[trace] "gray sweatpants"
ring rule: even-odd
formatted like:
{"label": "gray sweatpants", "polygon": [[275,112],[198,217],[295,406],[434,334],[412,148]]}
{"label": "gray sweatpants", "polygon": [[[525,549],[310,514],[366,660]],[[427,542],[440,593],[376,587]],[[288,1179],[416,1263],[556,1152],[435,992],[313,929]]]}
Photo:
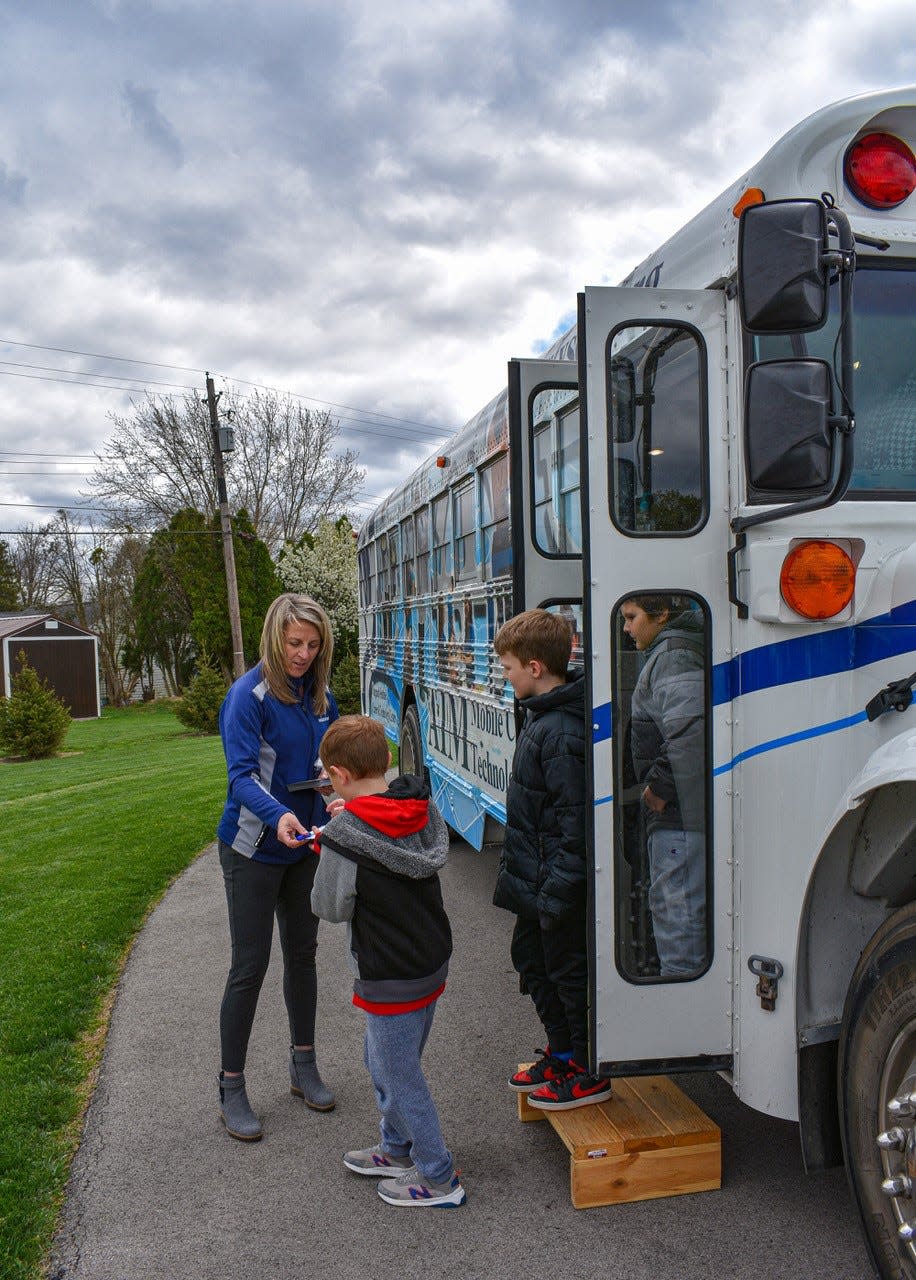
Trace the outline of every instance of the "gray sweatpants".
{"label": "gray sweatpants", "polygon": [[444,1143],[436,1109],[421,1067],[421,1057],[431,1028],[436,1006],[435,1001],[423,1008],[408,1013],[391,1015],[366,1014],[365,1062],[374,1086],[380,1117],[381,1148],[387,1153],[398,1156],[410,1156],[422,1175],[429,1181],[439,1183],[450,1179],[453,1174],[452,1156]]}

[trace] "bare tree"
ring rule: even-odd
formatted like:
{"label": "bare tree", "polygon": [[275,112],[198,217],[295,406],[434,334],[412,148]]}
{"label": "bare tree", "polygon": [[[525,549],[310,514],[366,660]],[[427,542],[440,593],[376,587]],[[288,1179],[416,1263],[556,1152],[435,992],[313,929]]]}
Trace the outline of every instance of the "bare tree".
{"label": "bare tree", "polygon": [[99,464],[88,480],[95,497],[108,506],[114,517],[122,523],[166,525],[176,511],[192,508],[209,514],[218,504],[212,457],[211,431],[207,411],[200,398],[190,393],[183,398],[148,396],[134,406],[131,416],[112,415],[113,431],[98,458]]}
{"label": "bare tree", "polygon": [[61,508],[53,519],[39,530],[18,534],[17,550],[23,553],[19,564],[25,564],[35,584],[32,603],[59,613],[62,617],[98,634],[100,663],[110,703],[121,705],[128,701],[137,683],[137,675],[126,672],[121,659],[122,648],[133,638],[132,600],[134,581],[145,551],[145,539],[94,525],[91,520],[81,519],[81,529],[75,527],[67,511]]}
{"label": "bare tree", "polygon": [[[316,530],[320,519],[345,512],[357,496],[364,478],[355,450],[334,451],[340,435],[339,423],[326,412],[313,412],[292,396],[257,390],[243,401],[233,392],[224,393],[220,403],[221,414],[231,408],[236,450],[225,455],[227,488],[232,511],[247,510],[258,537],[276,554],[286,541],[297,541],[304,533]],[[213,469],[211,433],[206,409],[200,399],[189,393],[184,399],[149,397],[134,406],[131,417],[113,416],[114,430],[89,481],[95,498],[105,503],[120,521],[167,523],[179,510],[193,509],[209,515],[218,505]]]}
{"label": "bare tree", "polygon": [[21,605],[23,609],[46,609],[52,607],[54,571],[57,558],[57,546],[52,524],[37,526],[30,523],[26,525],[15,534],[10,544],[10,553],[18,580]]}

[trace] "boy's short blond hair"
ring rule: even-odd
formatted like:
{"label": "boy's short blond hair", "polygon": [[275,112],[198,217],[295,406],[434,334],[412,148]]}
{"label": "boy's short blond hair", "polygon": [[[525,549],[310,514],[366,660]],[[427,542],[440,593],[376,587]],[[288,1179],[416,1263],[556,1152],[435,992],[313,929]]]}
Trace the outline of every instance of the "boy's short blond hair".
{"label": "boy's short blond hair", "polygon": [[340,717],[329,727],[321,740],[320,749],[320,758],[326,770],[330,766],[345,769],[357,780],[369,777],[383,776],[389,767],[390,753],[384,728],[380,722],[367,716],[351,714]]}
{"label": "boy's short blond hair", "polygon": [[553,676],[566,677],[572,648],[573,633],[568,620],[561,615],[542,609],[531,609],[511,617],[500,629],[494,640],[496,655],[513,654],[522,664],[535,660],[541,662]]}

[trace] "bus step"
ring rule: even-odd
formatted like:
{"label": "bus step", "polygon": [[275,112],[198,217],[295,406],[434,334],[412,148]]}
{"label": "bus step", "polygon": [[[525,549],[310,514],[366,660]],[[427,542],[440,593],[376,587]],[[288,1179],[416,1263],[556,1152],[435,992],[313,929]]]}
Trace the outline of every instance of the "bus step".
{"label": "bus step", "polygon": [[525,1094],[518,1094],[518,1110],[521,1121],[549,1120],[570,1154],[570,1195],[575,1209],[714,1190],[721,1188],[721,1130],[666,1076],[615,1078],[612,1099],[585,1107],[559,1112],[549,1112],[531,1107]]}

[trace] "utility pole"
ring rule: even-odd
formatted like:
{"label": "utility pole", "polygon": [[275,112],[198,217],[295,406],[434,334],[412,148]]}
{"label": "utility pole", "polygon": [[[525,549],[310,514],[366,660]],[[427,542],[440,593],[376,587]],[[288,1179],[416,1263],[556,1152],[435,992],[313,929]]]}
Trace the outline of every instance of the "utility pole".
{"label": "utility pole", "polygon": [[225,445],[231,449],[231,428],[220,428],[216,404],[219,396],[215,392],[213,380],[207,371],[206,378],[207,397],[212,437],[215,472],[218,492],[223,553],[233,651],[233,675],[236,680],[245,673],[245,666],[236,571],[223,459],[224,441],[221,433],[225,432]]}

